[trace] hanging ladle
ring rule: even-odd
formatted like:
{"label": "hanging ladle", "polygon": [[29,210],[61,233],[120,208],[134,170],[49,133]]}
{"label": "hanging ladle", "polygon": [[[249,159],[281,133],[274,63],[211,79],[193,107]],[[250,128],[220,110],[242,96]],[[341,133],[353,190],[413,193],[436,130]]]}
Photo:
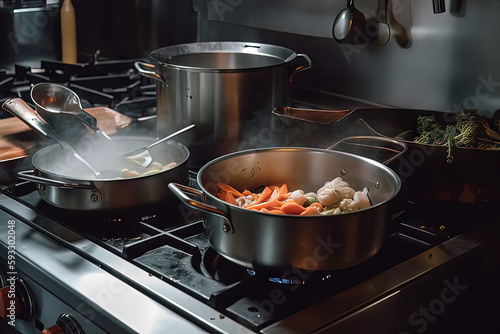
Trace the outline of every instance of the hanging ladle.
{"label": "hanging ladle", "polygon": [[109,140],[112,140],[105,132],[98,127],[96,118],[89,114],[83,110],[79,96],[72,90],[64,86],[57,84],[44,82],[35,85],[31,91],[31,97],[35,105],[36,109],[40,114],[47,113],[56,113],[72,115],[76,117],[97,134]]}
{"label": "hanging ladle", "polygon": [[390,31],[390,27],[387,20],[388,14],[388,0],[379,0],[378,13],[378,21],[377,42],[378,46],[385,46],[389,41],[391,32]]}
{"label": "hanging ladle", "polygon": [[43,136],[56,140],[61,146],[64,149],[70,153],[87,167],[98,178],[102,178],[101,173],[94,168],[70,145],[54,131],[54,129],[38,114],[26,102],[19,98],[13,98],[4,102],[2,106],[4,109],[20,119],[32,129]]}
{"label": "hanging ladle", "polygon": [[365,32],[366,22],[364,14],[357,9],[354,5],[354,0],[347,0],[347,7],[339,13],[335,19],[332,29],[332,34],[335,40],[340,43],[356,43],[355,38],[356,36]]}

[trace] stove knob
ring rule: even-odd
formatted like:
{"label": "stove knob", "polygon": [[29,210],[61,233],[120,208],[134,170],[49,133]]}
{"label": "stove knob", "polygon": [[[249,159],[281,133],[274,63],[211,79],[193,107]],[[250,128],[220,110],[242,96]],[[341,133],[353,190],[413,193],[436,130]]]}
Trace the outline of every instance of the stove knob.
{"label": "stove knob", "polygon": [[58,319],[55,325],[43,330],[42,333],[45,334],[84,334],[84,333],[77,321],[69,314],[62,314]]}
{"label": "stove knob", "polygon": [[22,279],[16,277],[11,279],[7,278],[7,286],[0,289],[0,317],[4,318],[9,318],[25,320],[30,320],[33,315],[33,302],[28,288]]}

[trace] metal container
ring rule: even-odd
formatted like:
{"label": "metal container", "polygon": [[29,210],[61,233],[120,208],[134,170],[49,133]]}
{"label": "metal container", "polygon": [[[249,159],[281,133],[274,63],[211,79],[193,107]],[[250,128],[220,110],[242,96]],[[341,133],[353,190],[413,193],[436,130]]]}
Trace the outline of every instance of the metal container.
{"label": "metal container", "polygon": [[500,203],[500,181],[497,168],[500,163],[500,150],[460,147],[452,147],[451,152],[454,161],[448,162],[448,147],[444,145],[434,145],[417,143],[413,141],[417,134],[417,121],[419,116],[433,116],[441,126],[456,125],[456,114],[429,110],[390,108],[363,108],[352,110],[326,110],[318,111],[290,108],[275,111],[275,116],[287,135],[287,145],[321,146],[326,142],[332,142],[348,135],[366,135],[393,138],[408,145],[408,150],[389,165],[402,179],[402,191],[415,201],[433,203],[438,202],[461,203],[467,205],[477,205],[481,211],[481,206]]}
{"label": "metal container", "polygon": [[[156,204],[171,198],[172,194],[167,187],[169,182],[187,182],[187,161],[189,157],[189,151],[185,146],[176,142],[170,141],[151,148],[151,152],[155,160],[164,164],[175,161],[177,165],[173,168],[150,175],[131,178],[115,178],[97,179],[87,167],[80,163],[58,144],[49,145],[35,153],[32,158],[33,171],[22,171],[18,173],[18,178],[36,182],[38,191],[43,200],[57,207],[66,209],[94,211],[109,210],[120,210]],[[119,173],[122,167],[111,160],[106,161],[105,151],[102,146],[90,151],[86,158],[99,170],[110,170],[114,168]],[[152,143],[154,139],[139,137],[114,137],[112,150],[118,149],[125,151],[131,147],[140,147]]]}
{"label": "metal container", "polygon": [[0,45],[2,48],[0,55],[0,67],[14,69],[15,65],[38,68],[40,67],[40,59],[60,59],[60,24],[59,19],[60,5],[59,0],[31,1],[16,1],[0,1],[0,20],[2,33],[0,37]]}
{"label": "metal container", "polygon": [[[232,261],[247,268],[272,267],[295,267],[310,270],[335,270],[350,267],[366,261],[376,254],[385,241],[390,220],[389,202],[398,194],[401,184],[399,177],[389,168],[374,160],[343,152],[320,149],[298,148],[269,148],[237,152],[215,159],[204,166],[199,172],[197,178],[201,191],[176,184],[169,184],[169,188],[186,204],[206,213],[204,220],[207,237],[213,248],[220,254]],[[246,189],[254,191],[264,186],[287,184],[289,190],[318,191],[325,183],[339,176],[354,189],[360,190],[367,186],[371,204],[369,208],[345,214],[328,216],[318,215],[312,216],[276,215],[246,209],[224,202],[217,197],[217,182],[226,183],[239,190]],[[201,202],[193,199],[191,195],[202,196]]]}
{"label": "metal container", "polygon": [[[311,61],[307,56],[279,46],[244,42],[204,42],[177,45],[161,48],[150,53],[150,57],[155,65],[137,62],[135,67],[142,75],[156,80],[157,98],[157,118],[158,136],[162,137],[176,129],[195,123],[197,128],[194,142],[202,148],[193,155],[200,161],[213,158],[237,150],[237,143],[243,140],[251,120],[258,126],[266,125],[271,119],[271,112],[277,107],[284,107],[290,105],[290,83],[294,74],[311,67]],[[295,61],[300,56],[306,60],[305,64]],[[256,135],[250,131],[247,135]]]}

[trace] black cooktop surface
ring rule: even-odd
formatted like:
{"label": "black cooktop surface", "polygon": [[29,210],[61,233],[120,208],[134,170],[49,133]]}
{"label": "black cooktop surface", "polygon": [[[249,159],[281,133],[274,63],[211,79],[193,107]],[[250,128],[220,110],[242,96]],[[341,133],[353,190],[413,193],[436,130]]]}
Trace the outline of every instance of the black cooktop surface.
{"label": "black cooktop surface", "polygon": [[[443,242],[467,229],[470,220],[461,215],[462,219],[450,219],[450,210],[433,211],[427,206],[426,210],[410,201],[401,201],[402,205],[393,215],[385,244],[375,256],[363,264],[351,268],[330,272],[313,272],[298,268],[264,268],[250,269],[244,268],[217,254],[210,245],[205,235],[201,216],[176,202],[170,206],[155,206],[118,212],[92,213],[55,208],[43,201],[33,185],[26,183],[17,187],[17,199],[47,217],[133,263],[153,275],[217,309],[225,316],[231,317],[255,330],[293,314],[328,297],[358,284]],[[460,216],[458,210],[453,216]]]}

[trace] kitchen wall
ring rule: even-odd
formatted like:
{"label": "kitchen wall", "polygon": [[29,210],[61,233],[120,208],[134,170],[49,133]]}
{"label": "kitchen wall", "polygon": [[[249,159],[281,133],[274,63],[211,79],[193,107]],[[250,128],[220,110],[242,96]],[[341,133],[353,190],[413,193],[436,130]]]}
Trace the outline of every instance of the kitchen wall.
{"label": "kitchen wall", "polygon": [[60,30],[59,9],[60,5],[59,0],[6,1],[0,0],[0,69],[13,70],[15,64],[19,65],[37,67],[40,63],[40,59],[53,59],[60,56],[61,51],[60,46]]}
{"label": "kitchen wall", "polygon": [[280,45],[308,55],[312,59],[313,67],[293,77],[293,84],[374,103],[393,106],[448,111],[455,111],[461,107],[478,109],[482,114],[491,115],[500,105],[500,0],[445,0],[446,13],[433,14],[432,0],[357,0],[354,4],[370,21],[366,35],[372,35],[373,21],[380,19],[386,1],[389,10],[388,20],[391,31],[389,42],[383,47],[374,42],[357,45],[337,43],[332,37],[332,25],[337,14],[347,6],[344,0],[122,0],[118,8],[113,0],[73,0],[77,15],[79,52],[82,59],[99,49],[103,57],[118,58],[148,57],[150,51],[163,46],[197,41],[230,40],[259,42]]}
{"label": "kitchen wall", "polygon": [[79,56],[79,62],[86,62],[99,49],[102,59],[122,59],[147,57],[152,50],[164,46],[196,41],[197,13],[193,8],[191,1],[179,0],[72,0],[75,10],[77,29],[77,40]]}
{"label": "kitchen wall", "polygon": [[[446,12],[434,15],[431,0],[387,0],[389,25],[391,29],[390,41],[383,47],[374,42],[357,45],[337,43],[332,37],[332,25],[337,14],[347,6],[345,0],[193,0],[193,5],[199,14],[197,39],[201,41],[218,40],[242,40],[275,44],[291,48],[298,53],[305,53],[312,59],[313,67],[294,77],[294,84],[308,86],[325,91],[377,103],[403,107],[450,111],[455,111],[461,107],[478,109],[483,114],[490,115],[500,107],[500,36],[500,0],[445,0]],[[369,20],[380,19],[384,6],[384,0],[356,0],[355,5]],[[373,35],[372,30],[367,30],[366,35]]]}

